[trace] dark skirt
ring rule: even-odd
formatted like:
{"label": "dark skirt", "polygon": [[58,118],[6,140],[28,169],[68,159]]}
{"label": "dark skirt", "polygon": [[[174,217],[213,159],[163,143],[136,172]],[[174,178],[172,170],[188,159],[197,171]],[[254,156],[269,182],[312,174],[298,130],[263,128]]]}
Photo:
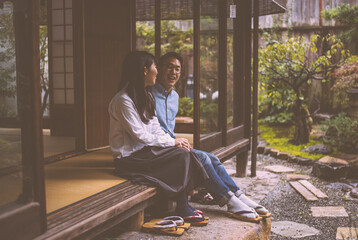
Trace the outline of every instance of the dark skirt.
{"label": "dark skirt", "polygon": [[136,183],[144,184],[148,184],[152,186],[159,187],[159,190],[163,190],[169,197],[175,196],[179,193],[190,191],[194,185],[200,185],[209,177],[200,161],[194,153],[188,151],[183,148],[175,147],[157,147],[149,146],[137,151],[129,156],[119,159],[115,159],[116,174],[121,177],[126,178]]}

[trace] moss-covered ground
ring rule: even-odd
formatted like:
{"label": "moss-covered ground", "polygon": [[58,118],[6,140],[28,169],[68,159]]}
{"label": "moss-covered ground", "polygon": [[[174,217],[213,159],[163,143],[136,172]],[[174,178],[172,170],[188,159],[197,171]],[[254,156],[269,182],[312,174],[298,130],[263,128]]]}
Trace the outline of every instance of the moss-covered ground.
{"label": "moss-covered ground", "polygon": [[307,144],[301,145],[293,145],[288,142],[293,138],[294,134],[294,126],[273,126],[266,124],[259,124],[259,134],[261,138],[267,142],[269,146],[275,148],[281,152],[285,152],[289,153],[293,155],[300,156],[304,158],[309,158],[317,160],[325,156],[321,154],[310,154],[305,152],[301,152],[301,150],[309,146],[318,144],[322,144],[322,142],[311,137],[310,136],[310,140]]}

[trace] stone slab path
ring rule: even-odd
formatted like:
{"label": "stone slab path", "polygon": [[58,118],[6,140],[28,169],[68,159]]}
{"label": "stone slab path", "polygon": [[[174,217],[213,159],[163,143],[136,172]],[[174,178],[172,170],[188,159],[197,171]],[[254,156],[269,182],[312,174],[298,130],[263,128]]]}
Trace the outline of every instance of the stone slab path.
{"label": "stone slab path", "polygon": [[340,206],[329,206],[327,207],[311,207],[312,216],[315,217],[348,217],[348,213],[346,211],[344,207]]}
{"label": "stone slab path", "polygon": [[357,240],[358,238],[358,228],[340,227],[337,229],[336,240],[346,240],[348,239],[353,240]]}
{"label": "stone slab path", "polygon": [[272,232],[283,236],[296,239],[296,238],[300,238],[318,235],[320,231],[314,228],[307,225],[294,222],[290,221],[279,221],[275,222],[272,222],[271,229]]}
{"label": "stone slab path", "polygon": [[271,172],[278,173],[294,172],[297,171],[296,169],[280,165],[272,165],[274,166],[269,166],[265,167],[265,170],[267,170]]}

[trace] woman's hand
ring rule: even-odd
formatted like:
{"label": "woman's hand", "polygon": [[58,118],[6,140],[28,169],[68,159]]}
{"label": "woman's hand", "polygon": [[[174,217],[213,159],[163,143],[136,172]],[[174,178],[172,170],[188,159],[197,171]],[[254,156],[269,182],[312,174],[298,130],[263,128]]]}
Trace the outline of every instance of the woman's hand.
{"label": "woman's hand", "polygon": [[186,138],[176,138],[175,141],[175,146],[184,148],[188,150],[189,152],[191,148],[191,146],[189,142]]}

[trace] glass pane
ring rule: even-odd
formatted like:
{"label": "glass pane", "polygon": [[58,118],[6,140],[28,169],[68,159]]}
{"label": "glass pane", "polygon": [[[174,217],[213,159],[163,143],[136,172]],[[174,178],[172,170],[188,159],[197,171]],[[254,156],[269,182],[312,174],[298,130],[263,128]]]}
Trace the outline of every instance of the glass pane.
{"label": "glass pane", "polygon": [[[213,1],[209,3],[211,4],[210,11],[203,11],[208,8],[208,6],[202,7],[200,22],[200,99],[200,129],[202,136],[219,130],[218,121],[218,105],[219,101],[218,96],[218,62],[219,56],[218,47],[218,7],[219,1]],[[202,2],[205,6],[207,3]]]}
{"label": "glass pane", "polygon": [[53,44],[53,48],[52,46],[53,51],[52,53],[53,57],[59,56],[63,57],[61,56],[64,56],[64,46],[62,42],[56,42],[54,43]]}
{"label": "glass pane", "polygon": [[52,26],[52,31],[53,41],[59,41],[64,40],[64,26],[54,26],[53,28]]}
{"label": "glass pane", "polygon": [[0,206],[12,202],[16,200],[22,192],[22,180],[21,131],[20,121],[18,111],[19,107],[18,104],[17,91],[16,66],[15,39],[13,21],[13,6],[11,2],[5,2],[2,9],[0,7],[0,41],[1,45],[0,52],[0,90],[1,94],[0,99],[0,118],[2,118],[2,125],[0,125]]}
{"label": "glass pane", "polygon": [[180,54],[183,59],[183,64],[181,67],[180,77],[174,87],[179,96],[179,106],[178,113],[175,119],[175,133],[177,137],[186,137],[193,146],[193,89],[194,85],[193,76],[193,12],[190,10],[193,6],[193,0],[185,1],[177,1],[173,0],[171,1],[161,1],[161,54],[163,55],[169,52],[175,52]]}
{"label": "glass pane", "polygon": [[73,34],[73,30],[72,26],[66,26],[66,40],[72,40]]}
{"label": "glass pane", "polygon": [[227,24],[228,31],[227,34],[228,34],[227,39],[227,127],[228,129],[233,128],[233,65],[234,67],[233,60],[233,19],[229,18],[228,17]]}
{"label": "glass pane", "polygon": [[66,57],[66,64],[65,62],[66,66],[66,72],[73,72],[73,58],[71,57]]}
{"label": "glass pane", "polygon": [[53,72],[56,73],[63,73],[64,71],[64,58],[61,57],[57,57],[53,59]]}
{"label": "glass pane", "polygon": [[146,6],[138,7],[136,9],[136,50],[142,50],[147,51],[154,54],[155,50],[155,21],[154,23],[155,15],[155,0],[149,0],[145,2],[138,0],[136,2],[137,6],[140,4],[146,4]]}
{"label": "glass pane", "polygon": [[64,8],[63,7],[63,3],[64,5],[63,0],[52,0],[52,9]]}
{"label": "glass pane", "polygon": [[[183,64],[181,73],[180,78],[176,84],[175,87],[176,92],[179,94],[179,108],[178,117],[181,117],[176,121],[179,121],[178,126],[180,125],[182,121],[191,122],[192,124],[193,112],[193,89],[194,85],[193,76],[193,19],[187,19],[183,20],[180,19],[176,20],[161,20],[161,54],[163,55],[168,52],[176,52],[180,54],[183,58]],[[179,132],[183,131],[179,128],[177,128]]]}
{"label": "glass pane", "polygon": [[57,73],[53,75],[53,88],[65,88],[65,84],[64,75],[63,73]]}
{"label": "glass pane", "polygon": [[55,89],[54,88],[53,93],[54,104],[64,104],[66,103],[65,98],[65,89]]}
{"label": "glass pane", "polygon": [[54,10],[52,16],[52,24],[55,25],[64,25],[64,11],[62,10]]}

